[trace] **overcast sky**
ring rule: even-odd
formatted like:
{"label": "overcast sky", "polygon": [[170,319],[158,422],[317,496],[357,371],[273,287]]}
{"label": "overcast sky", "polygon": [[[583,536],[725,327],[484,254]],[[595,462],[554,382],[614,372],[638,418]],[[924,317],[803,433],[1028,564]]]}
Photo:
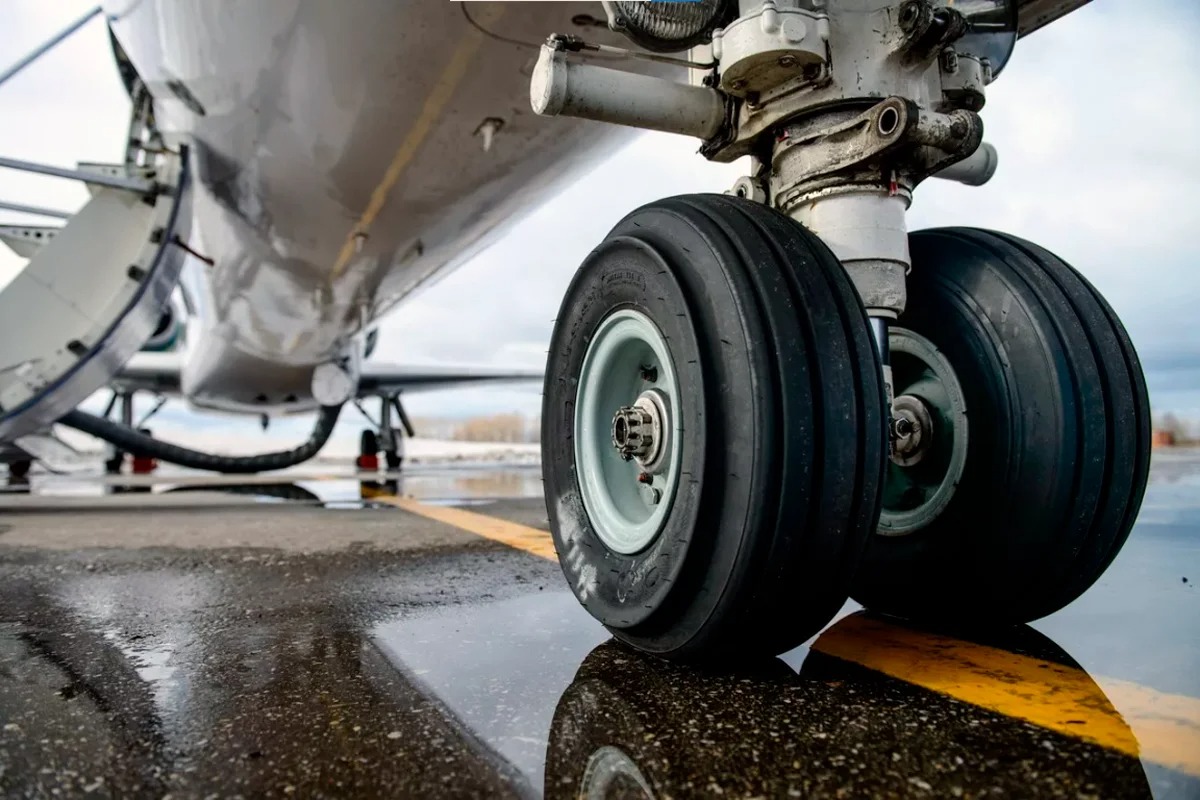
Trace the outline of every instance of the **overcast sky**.
{"label": "overcast sky", "polygon": [[[985,138],[1000,150],[1000,168],[993,181],[980,189],[930,180],[920,187],[909,217],[910,227],[978,225],[1014,233],[1043,245],[1077,267],[1102,291],[1129,328],[1146,369],[1155,409],[1200,417],[1200,278],[1193,236],[1200,232],[1200,4],[1155,0],[1144,2],[1099,0],[1018,44],[1011,63],[988,92]],[[707,164],[696,154],[693,140],[649,134],[638,136],[595,171],[512,227],[501,241],[383,320],[376,359],[388,361],[541,365],[557,306],[575,267],[618,218],[641,203],[676,193],[725,190],[739,173],[737,166]],[[0,89],[0,155],[69,165],[81,160],[119,161],[129,107],[111,59],[104,26],[97,21]],[[73,0],[5,0],[0,28],[0,67],[30,49],[91,5]],[[408,402],[414,416],[490,411],[538,411],[538,390],[472,390],[412,396]],[[81,186],[0,170],[0,199],[73,209],[86,199]],[[221,417],[200,420],[179,406],[159,422],[161,433],[183,424],[256,435],[257,423]],[[5,249],[0,254],[0,285],[23,264]],[[273,427],[273,435],[303,435],[304,423]],[[360,425],[353,415],[344,415],[348,435]],[[36,221],[2,211],[0,221]]]}

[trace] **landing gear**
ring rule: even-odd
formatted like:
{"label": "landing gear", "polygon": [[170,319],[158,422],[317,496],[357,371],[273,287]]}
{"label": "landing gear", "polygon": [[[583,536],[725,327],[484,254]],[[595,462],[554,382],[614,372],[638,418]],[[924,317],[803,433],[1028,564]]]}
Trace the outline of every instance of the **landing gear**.
{"label": "landing gear", "polygon": [[371,471],[378,470],[379,463],[378,458],[379,449],[378,436],[374,430],[366,429],[360,433],[360,453],[356,460],[356,467],[361,471]]}
{"label": "landing gear", "polygon": [[[405,437],[414,435],[413,427],[398,394],[380,395],[380,415],[377,423],[356,400],[355,403],[361,413],[373,424],[373,428],[362,431],[360,442],[360,454],[356,462],[359,471],[374,472],[379,470],[379,453],[383,452],[387,480],[360,480],[360,492],[363,499],[371,499],[383,496],[399,496],[402,484],[402,476],[396,475],[403,469]],[[393,411],[400,423],[399,428],[393,426]]]}
{"label": "landing gear", "polygon": [[909,305],[891,339],[896,395],[933,422],[919,457],[911,462],[893,454],[885,487],[879,535],[871,538],[852,594],[874,610],[935,621],[1024,622],[1052,613],[1075,599],[1099,577],[1125,541],[1140,506],[1149,464],[1149,405],[1139,362],[1127,334],[1107,304],[1079,273],[1044,249],[1012,236],[973,229],[942,229],[917,232],[909,238],[914,266],[909,279]]}
{"label": "landing gear", "polygon": [[[134,427],[134,393],[126,391],[114,391],[103,417],[108,418],[115,406],[119,406],[120,422],[127,427]],[[127,453],[114,444],[108,444],[106,447],[107,453],[104,463],[105,475],[121,475],[126,459]]]}
{"label": "landing gear", "polygon": [[618,224],[578,270],[562,306],[550,348],[543,408],[543,470],[551,526],[563,569],[579,601],[620,639],[642,650],[674,658],[725,658],[790,649],[818,631],[843,603],[861,547],[876,525],[886,444],[882,373],[864,310],[845,271],[821,241],[798,224],[763,205],[723,196],[701,195],[667,199],[639,208]]}
{"label": "landing gear", "polygon": [[658,51],[680,53],[708,36],[712,61],[688,61],[689,82],[653,78],[579,60],[579,37],[552,36],[542,47],[530,81],[534,111],[696,136],[705,158],[727,163],[749,155],[751,172],[734,183],[733,197],[689,196],[652,203],[628,215],[586,260],[568,291],[551,340],[543,405],[543,470],[551,525],[563,571],[581,603],[625,643],[668,658],[719,658],[781,652],[816,632],[852,594],[871,609],[935,622],[1022,622],[1053,612],[1084,592],[1116,556],[1137,515],[1149,467],[1149,419],[1145,384],[1129,337],[1099,295],[1070,267],[1035,245],[1001,234],[955,228],[908,235],[906,213],[917,187],[932,177],[981,186],[997,169],[997,150],[982,141],[986,88],[1003,69],[1018,37],[1042,24],[1012,2],[956,4],[921,0],[804,3],[718,0],[703,4],[664,4],[652,24],[609,3],[610,28]]}
{"label": "landing gear", "polygon": [[1006,235],[957,228],[913,233],[909,307],[888,333],[894,399],[888,447],[880,367],[865,315],[844,271],[818,239],[796,223],[758,204],[714,195],[663,200],[635,211],[617,226],[581,267],[567,293],[552,340],[545,390],[543,466],[551,524],[564,572],[579,601],[621,640],[651,653],[681,659],[783,651],[815,633],[842,604],[852,575],[854,597],[874,610],[940,622],[1023,622],[1051,613],[1073,600],[1097,579],[1124,543],[1139,508],[1148,470],[1149,420],[1145,386],[1133,346],[1112,311],[1079,274],[1040,247]]}
{"label": "landing gear", "polygon": [[[415,432],[398,394],[388,394],[380,397],[380,415],[377,423],[356,400],[356,405],[363,416],[373,423],[373,428],[362,431],[360,442],[360,454],[357,464],[359,469],[378,470],[378,454],[383,451],[386,469],[390,472],[402,470],[404,459],[404,438],[414,436]],[[393,411],[400,424],[399,429],[393,425]]]}

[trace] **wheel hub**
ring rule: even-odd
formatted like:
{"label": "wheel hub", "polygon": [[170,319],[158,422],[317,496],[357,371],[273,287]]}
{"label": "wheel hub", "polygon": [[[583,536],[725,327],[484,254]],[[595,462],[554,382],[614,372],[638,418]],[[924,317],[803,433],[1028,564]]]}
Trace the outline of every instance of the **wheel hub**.
{"label": "wheel hub", "polygon": [[913,331],[893,325],[889,331],[889,348],[896,396],[892,408],[892,453],[885,483],[878,533],[891,536],[914,533],[934,521],[948,505],[963,474],[968,443],[967,413],[963,392],[951,364],[931,342]]}
{"label": "wheel hub", "polygon": [[667,406],[660,391],[652,389],[643,392],[632,406],[621,406],[614,415],[612,425],[612,443],[623,460],[627,461],[634,460],[648,471],[655,471],[666,448],[665,441],[669,426],[669,420]]}
{"label": "wheel hub", "polygon": [[934,426],[930,411],[921,399],[912,395],[902,395],[894,400],[892,410],[892,461],[901,466],[911,466],[920,462],[933,444]]}
{"label": "wheel hub", "polygon": [[637,553],[655,541],[664,523],[679,483],[680,446],[677,432],[681,396],[666,341],[649,316],[631,309],[620,309],[605,319],[594,333],[581,366],[575,409],[576,425],[575,447],[578,483],[584,507],[597,535],[610,550],[623,554]]}

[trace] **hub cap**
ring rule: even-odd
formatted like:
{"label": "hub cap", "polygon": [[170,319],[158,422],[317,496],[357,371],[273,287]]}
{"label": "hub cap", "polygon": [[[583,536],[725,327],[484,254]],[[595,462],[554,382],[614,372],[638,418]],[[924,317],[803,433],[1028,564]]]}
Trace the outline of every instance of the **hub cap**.
{"label": "hub cap", "polygon": [[951,366],[942,353],[927,339],[905,328],[891,327],[889,334],[890,358],[896,397],[893,404],[893,451],[886,478],[878,532],[884,535],[903,535],[919,530],[936,518],[948,504],[962,475],[968,443],[967,413],[963,392]]}
{"label": "hub cap", "polygon": [[623,554],[637,553],[651,544],[660,532],[677,489],[680,459],[679,436],[679,390],[666,341],[648,316],[630,309],[621,309],[605,319],[593,335],[581,368],[575,411],[575,457],[577,477],[585,510],[600,540],[613,551]]}

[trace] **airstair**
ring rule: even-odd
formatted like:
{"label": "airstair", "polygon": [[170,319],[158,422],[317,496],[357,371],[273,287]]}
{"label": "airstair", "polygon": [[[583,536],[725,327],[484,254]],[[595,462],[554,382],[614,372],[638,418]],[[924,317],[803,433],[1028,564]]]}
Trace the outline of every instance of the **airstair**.
{"label": "airstair", "polygon": [[[0,209],[65,220],[62,225],[0,225],[0,240],[29,263],[0,293],[0,442],[12,442],[45,428],[103,386],[151,336],[176,284],[187,255],[185,248],[190,224],[190,179],[186,147],[168,149],[154,131],[151,105],[145,91],[135,84],[130,143],[124,164],[79,164],[73,169],[0,157],[0,168],[85,182],[91,194],[87,204],[76,214],[0,200]],[[96,10],[0,76],[0,84],[92,17]]]}

